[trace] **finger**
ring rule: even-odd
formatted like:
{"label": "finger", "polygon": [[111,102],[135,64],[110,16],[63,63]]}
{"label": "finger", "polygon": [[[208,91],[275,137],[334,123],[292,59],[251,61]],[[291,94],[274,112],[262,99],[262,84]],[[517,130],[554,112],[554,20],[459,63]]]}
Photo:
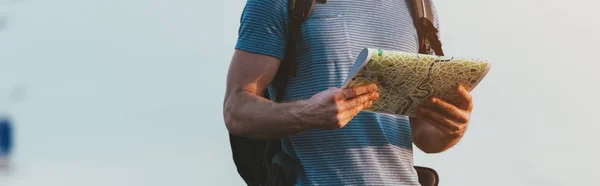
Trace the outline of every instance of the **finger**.
{"label": "finger", "polygon": [[468,91],[461,85],[459,85],[457,89],[457,92],[459,96],[458,105],[457,103],[458,108],[462,109],[463,110],[471,111],[473,106],[472,101],[472,97]]}
{"label": "finger", "polygon": [[346,110],[336,115],[336,119],[338,123],[337,123],[334,125],[328,127],[325,129],[332,130],[341,128],[344,126],[354,118],[361,110],[365,108],[365,106],[363,105],[359,105],[351,109]]}
{"label": "finger", "polygon": [[377,86],[374,84],[368,84],[370,85],[366,85],[354,87],[349,89],[345,89],[340,92],[340,93],[342,96],[340,100],[346,99],[350,99],[364,94],[374,92],[377,90]]}
{"label": "finger", "polygon": [[[351,115],[355,115],[359,113],[361,111],[372,106],[373,101],[377,99],[379,96],[377,92],[373,92],[375,93],[371,93],[369,98],[365,101],[356,103],[356,105],[347,109]],[[350,105],[352,105],[351,103]]]}
{"label": "finger", "polygon": [[338,117],[343,121],[347,120],[349,117],[350,119],[352,118],[358,114],[361,111],[365,108],[365,105],[363,104],[359,105],[357,105],[357,106],[350,109],[348,109],[339,114]]}
{"label": "finger", "polygon": [[[369,95],[372,96],[367,100],[363,102],[359,102],[352,104],[347,104],[348,106],[345,110],[340,113],[341,117],[344,118],[349,117],[353,117],[361,111],[368,107],[372,106],[372,101],[378,97],[378,95],[376,92]],[[353,101],[357,100],[356,98],[355,100],[351,100]]]}
{"label": "finger", "polygon": [[371,107],[373,102],[371,101],[367,101],[369,102],[366,102],[364,108],[367,109],[365,108],[370,108]]}
{"label": "finger", "polygon": [[343,106],[342,110],[343,110],[351,109],[359,105],[362,105],[368,102],[375,100],[379,97],[379,94],[376,92],[375,92],[368,94],[364,94],[346,101],[345,100]]}
{"label": "finger", "polygon": [[442,126],[454,132],[460,130],[460,127],[454,122],[448,118],[439,113],[432,109],[430,109],[426,107],[422,107],[419,109],[420,115],[421,115],[423,119],[427,119],[432,121],[435,122],[431,124],[433,124]]}
{"label": "finger", "polygon": [[433,108],[432,110],[440,111],[444,115],[450,117],[450,118],[458,123],[464,123],[468,122],[468,118],[466,117],[465,116],[464,111],[460,109],[454,105],[435,97],[433,97],[429,99],[429,100],[431,104],[429,105]]}

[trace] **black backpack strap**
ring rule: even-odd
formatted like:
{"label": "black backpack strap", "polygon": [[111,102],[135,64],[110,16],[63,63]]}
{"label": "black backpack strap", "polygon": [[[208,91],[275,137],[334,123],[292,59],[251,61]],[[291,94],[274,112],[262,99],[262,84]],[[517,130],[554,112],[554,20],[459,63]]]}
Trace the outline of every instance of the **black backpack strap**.
{"label": "black backpack strap", "polygon": [[[282,100],[290,77],[296,77],[298,64],[297,62],[298,40],[300,39],[301,27],[302,23],[311,15],[316,0],[288,0],[288,23],[286,45],[286,52],[283,60],[273,81],[272,86],[275,91],[275,102],[279,102]],[[270,159],[269,154],[274,154],[271,152],[280,151],[278,143],[279,140],[270,140],[267,144],[265,151],[265,156],[263,160],[265,162]],[[269,93],[266,89],[265,97],[269,98]],[[322,0],[321,2],[325,2],[327,0]]]}
{"label": "black backpack strap", "polygon": [[[286,42],[286,51],[285,56],[271,85],[275,92],[275,97],[274,101],[278,102],[282,101],[284,95],[287,87],[289,78],[296,77],[297,73],[298,65],[297,61],[298,43],[301,33],[301,26],[310,16],[317,0],[288,0],[288,24]],[[266,185],[292,185],[296,180],[296,174],[293,160],[282,152],[281,140],[268,140],[267,142],[263,159],[263,166],[265,166],[267,172]],[[319,0],[320,3],[325,3],[327,0]],[[269,96],[268,90],[265,95]]]}
{"label": "black backpack strap", "polygon": [[423,186],[438,186],[439,184],[439,178],[438,174],[434,169],[427,167],[418,166],[414,166],[415,169],[418,175],[419,183]]}
{"label": "black backpack strap", "polygon": [[[298,41],[300,38],[301,26],[304,21],[310,17],[316,0],[288,0],[288,23],[286,45],[286,52],[283,60],[273,81],[272,86],[275,91],[275,102],[280,102],[285,94],[288,83],[288,79],[291,77],[296,77],[298,65],[297,61]],[[280,151],[280,145],[279,140],[271,140],[266,143],[264,162],[269,162],[266,160],[271,159],[272,152]],[[265,91],[265,96],[269,96],[268,90]],[[319,1],[324,3],[326,0]]]}
{"label": "black backpack strap", "polygon": [[[310,17],[313,7],[317,0],[288,0],[288,24],[286,42],[286,51],[284,59],[281,64],[273,83],[276,93],[275,101],[281,101],[285,94],[285,90],[288,83],[288,79],[292,77],[296,77],[297,73],[298,64],[297,62],[298,42],[300,38],[301,26],[304,21]],[[319,2],[324,2],[323,0]]]}
{"label": "black backpack strap", "polygon": [[419,40],[419,53],[426,54],[430,54],[430,50],[433,49],[436,55],[442,56],[444,55],[441,42],[438,36],[438,31],[434,24],[433,12],[430,0],[408,0],[412,10],[412,15],[414,24],[416,28]]}
{"label": "black backpack strap", "polygon": [[298,41],[300,37],[301,27],[302,23],[310,17],[313,8],[316,1],[314,0],[288,0],[288,20],[289,18],[288,29],[287,45],[286,56],[286,62],[290,65],[287,71],[289,77],[296,77],[297,73],[297,63],[296,59],[297,53],[297,48]]}

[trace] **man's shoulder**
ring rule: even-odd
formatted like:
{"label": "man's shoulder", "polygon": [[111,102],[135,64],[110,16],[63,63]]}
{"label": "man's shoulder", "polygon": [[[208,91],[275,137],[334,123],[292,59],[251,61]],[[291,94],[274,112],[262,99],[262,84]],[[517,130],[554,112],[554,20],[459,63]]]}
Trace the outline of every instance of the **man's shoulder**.
{"label": "man's shoulder", "polygon": [[287,10],[288,0],[247,0],[241,16],[241,21],[238,33],[238,40],[236,45],[236,49],[270,56],[283,59],[285,46],[287,27]]}
{"label": "man's shoulder", "polygon": [[283,13],[281,12],[287,13],[288,7],[288,0],[247,0],[244,11],[253,10],[259,10],[264,11],[261,13],[271,13],[269,12]]}
{"label": "man's shoulder", "polygon": [[242,24],[249,24],[253,26],[274,26],[272,25],[266,25],[263,23],[270,24],[282,24],[279,26],[285,26],[287,21],[288,7],[288,0],[248,0],[243,10],[242,15]]}

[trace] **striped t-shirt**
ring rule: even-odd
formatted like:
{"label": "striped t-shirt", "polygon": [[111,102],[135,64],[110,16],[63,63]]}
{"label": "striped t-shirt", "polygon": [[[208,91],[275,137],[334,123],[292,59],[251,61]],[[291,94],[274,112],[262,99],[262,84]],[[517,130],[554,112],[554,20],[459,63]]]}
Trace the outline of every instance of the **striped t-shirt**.
{"label": "striped t-shirt", "polygon": [[[298,76],[290,79],[284,101],[308,99],[314,95],[331,87],[340,87],[348,75],[356,57],[362,48],[377,48],[410,52],[418,52],[418,37],[413,24],[408,2],[403,0],[330,0],[325,4],[316,4],[310,18],[303,24],[298,56]],[[337,130],[312,130],[301,135],[292,137],[283,141],[283,147],[286,152],[299,160],[297,185],[419,185],[417,176],[413,164],[412,137],[408,117],[373,113],[361,112],[344,128]],[[248,0],[243,12],[236,49],[267,55],[283,59],[285,49],[287,30],[287,0]]]}

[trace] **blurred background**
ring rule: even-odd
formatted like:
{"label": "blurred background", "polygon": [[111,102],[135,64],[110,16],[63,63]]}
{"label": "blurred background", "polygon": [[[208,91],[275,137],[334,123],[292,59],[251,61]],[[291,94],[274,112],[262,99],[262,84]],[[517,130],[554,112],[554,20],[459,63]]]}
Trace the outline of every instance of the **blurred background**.
{"label": "blurred background", "polygon": [[[0,121],[10,121],[13,135],[9,166],[0,166],[0,186],[80,186],[244,185],[232,163],[227,133],[221,113],[226,74],[237,36],[240,14],[246,0],[195,1],[189,0],[123,0],[0,0]],[[426,154],[415,150],[415,164],[433,167],[440,173],[442,186],[460,185],[465,186],[533,186],[596,185],[600,165],[598,145],[600,125],[599,70],[600,59],[596,56],[600,39],[600,14],[595,11],[600,3],[592,0],[518,0],[488,1],[466,0],[434,1],[439,13],[442,39],[447,55],[488,59],[493,65],[489,75],[473,92],[475,109],[467,134],[457,146],[441,154]]]}

